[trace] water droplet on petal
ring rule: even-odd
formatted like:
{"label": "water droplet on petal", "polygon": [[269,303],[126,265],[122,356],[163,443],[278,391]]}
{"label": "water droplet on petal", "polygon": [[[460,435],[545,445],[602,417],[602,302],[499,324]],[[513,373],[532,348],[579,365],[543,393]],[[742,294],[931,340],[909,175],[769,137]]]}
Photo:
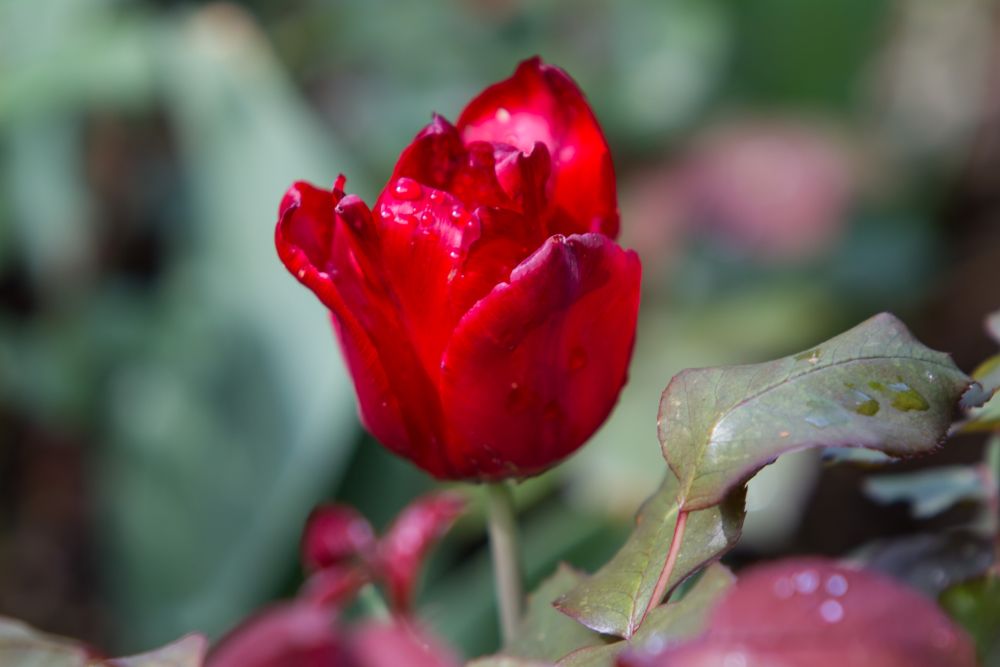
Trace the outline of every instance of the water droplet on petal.
{"label": "water droplet on petal", "polygon": [[747,667],[747,658],[742,652],[730,652],[725,655],[723,661],[723,667]]}
{"label": "water droplet on petal", "polygon": [[816,591],[819,586],[819,576],[814,570],[805,570],[794,575],[793,580],[797,591],[802,594],[810,594]]}
{"label": "water droplet on petal", "polygon": [[827,580],[825,586],[825,590],[831,595],[835,597],[843,596],[848,590],[849,586],[846,578],[842,575],[838,574],[833,574]]}
{"label": "water droplet on petal", "polygon": [[300,280],[304,278],[306,274],[306,268],[302,268],[297,271],[297,276]]}
{"label": "water droplet on petal", "polygon": [[558,153],[558,157],[560,161],[565,162],[570,161],[575,155],[575,147],[571,145],[568,145],[561,148]]}
{"label": "water droplet on petal", "polygon": [[393,214],[391,210],[387,207],[383,206],[380,211],[380,217],[384,220],[388,220],[393,218]]}
{"label": "water droplet on petal", "polygon": [[568,366],[571,371],[577,371],[585,367],[588,361],[586,351],[581,347],[576,347],[571,350],[568,362]]}
{"label": "water droplet on petal", "polygon": [[409,200],[413,200],[419,198],[422,193],[421,186],[414,180],[406,177],[402,177],[397,180],[394,190],[396,194],[400,199]]}
{"label": "water droplet on petal", "polygon": [[819,612],[822,619],[828,623],[836,623],[843,619],[844,615],[844,609],[840,602],[832,599],[827,599],[819,606]]}
{"label": "water droplet on petal", "polygon": [[457,206],[452,208],[450,213],[451,217],[455,220],[460,220],[463,216],[463,211],[461,207]]}
{"label": "water droplet on petal", "polygon": [[429,196],[429,198],[432,202],[436,202],[440,200],[442,196],[441,192],[437,190],[432,190]]}
{"label": "water droplet on petal", "polygon": [[509,111],[505,108],[501,107],[497,109],[495,116],[497,121],[501,123],[507,123],[510,121],[511,115]]}
{"label": "water droplet on petal", "polygon": [[458,259],[461,255],[459,250],[455,249],[454,249],[449,252],[449,256],[453,259]]}

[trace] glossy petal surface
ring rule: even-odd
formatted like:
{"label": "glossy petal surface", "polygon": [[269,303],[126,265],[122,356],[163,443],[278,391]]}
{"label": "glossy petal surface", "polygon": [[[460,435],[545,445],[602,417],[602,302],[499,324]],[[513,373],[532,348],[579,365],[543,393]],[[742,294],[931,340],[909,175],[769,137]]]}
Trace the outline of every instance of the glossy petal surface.
{"label": "glossy petal surface", "polygon": [[566,456],[589,437],[606,418],[624,382],[635,330],[640,272],[637,257],[598,233],[567,237],[553,237],[512,273],[510,282],[499,285],[461,320],[445,355],[441,389],[443,401],[453,408],[448,444],[465,463],[464,475],[482,479],[499,479],[512,473],[531,474]]}
{"label": "glossy petal surface", "polygon": [[487,88],[465,108],[456,124],[466,142],[480,141],[509,144],[524,152],[530,152],[537,142],[545,143],[552,158],[553,179],[551,197],[559,213],[556,231],[566,233],[598,231],[614,238],[618,231],[617,199],[614,172],[608,145],[596,120],[581,91],[565,72],[536,58],[521,63],[512,77]]}

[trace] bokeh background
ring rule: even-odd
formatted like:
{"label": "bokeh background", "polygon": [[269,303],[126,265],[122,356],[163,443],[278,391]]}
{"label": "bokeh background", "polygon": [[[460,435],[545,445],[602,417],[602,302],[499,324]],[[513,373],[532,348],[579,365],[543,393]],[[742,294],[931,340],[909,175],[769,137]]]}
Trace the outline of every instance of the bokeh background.
{"label": "bokeh background", "polygon": [[[144,649],[196,629],[217,636],[266,600],[290,594],[300,581],[296,544],[306,512],[320,500],[347,500],[382,526],[413,496],[434,484],[371,442],[358,427],[351,389],[321,305],[280,267],[271,243],[277,203],[293,179],[329,184],[343,171],[351,189],[372,201],[406,142],[438,111],[453,119],[467,99],[535,53],[571,72],[586,92],[610,139],[619,176],[624,244],[638,249],[645,265],[642,313],[631,380],[612,419],[587,448],[554,472],[519,486],[529,576],[535,582],[560,559],[595,568],[624,539],[631,516],[663,471],[655,434],[657,398],[672,374],[685,367],[755,361],[798,351],[881,310],[895,311],[931,346],[951,351],[965,371],[993,351],[980,322],[1000,302],[1000,8],[994,0],[543,0],[338,1],[248,0],[239,3],[102,0],[1,0],[0,5],[0,612],[117,651]],[[899,507],[877,508],[859,490],[864,470],[824,467],[814,455],[798,455],[766,470],[751,490],[747,535],[732,559],[735,564],[790,551],[843,555],[874,539],[920,530]],[[495,647],[496,633],[481,514],[473,510],[434,557],[421,598],[422,612],[434,628],[473,656]],[[980,441],[962,438],[931,462],[977,460]],[[942,527],[962,519],[961,508],[938,519]]]}

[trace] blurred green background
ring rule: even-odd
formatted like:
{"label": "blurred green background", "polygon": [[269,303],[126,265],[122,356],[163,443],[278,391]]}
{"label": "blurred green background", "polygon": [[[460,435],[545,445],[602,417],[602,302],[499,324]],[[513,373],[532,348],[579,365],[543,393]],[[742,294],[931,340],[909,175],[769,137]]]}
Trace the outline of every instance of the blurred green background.
{"label": "blurred green background", "polygon": [[[453,119],[467,99],[536,52],[577,78],[606,130],[618,170],[624,244],[638,249],[644,262],[643,305],[631,380],[614,416],[587,448],[555,471],[520,487],[529,575],[535,582],[560,559],[593,568],[616,549],[640,500],[654,488],[663,469],[655,436],[658,395],[673,373],[685,367],[756,361],[802,349],[880,310],[894,310],[930,345],[953,353],[966,371],[992,351],[979,321],[1000,303],[1000,11],[993,0],[543,0],[378,1],[248,0],[240,3],[89,0],[0,0],[0,612],[119,652],[146,648],[194,629],[218,635],[264,601],[291,593],[300,581],[296,540],[311,506],[332,498],[354,503],[380,526],[432,481],[369,440],[357,424],[353,395],[321,305],[282,268],[271,245],[277,205],[285,188],[296,178],[328,185],[343,171],[350,190],[372,201],[401,150],[436,110]],[[736,563],[791,550],[841,554],[877,536],[914,530],[900,508],[879,510],[860,495],[857,471],[824,468],[807,454],[769,468],[752,488],[747,532]],[[420,600],[431,625],[471,655],[492,649],[496,635],[481,518],[473,511],[435,556]],[[956,441],[942,460],[973,461],[978,441]]]}

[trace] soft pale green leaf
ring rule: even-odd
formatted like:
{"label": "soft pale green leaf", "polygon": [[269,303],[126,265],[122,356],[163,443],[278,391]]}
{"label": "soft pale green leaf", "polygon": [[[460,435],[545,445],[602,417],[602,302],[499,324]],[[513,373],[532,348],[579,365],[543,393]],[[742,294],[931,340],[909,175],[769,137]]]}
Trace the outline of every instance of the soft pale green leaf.
{"label": "soft pale green leaf", "polygon": [[987,497],[988,493],[982,476],[976,468],[965,466],[947,466],[903,474],[883,475],[871,477],[865,480],[864,489],[868,496],[883,504],[898,502],[906,502],[911,504],[911,512],[915,518],[924,519],[932,517],[963,501],[980,501]]}
{"label": "soft pale green leaf", "polygon": [[203,663],[207,649],[207,642],[204,636],[196,634],[191,634],[156,650],[138,655],[116,659],[109,662],[115,667],[200,667]]}
{"label": "soft pale green leaf", "polygon": [[527,658],[518,657],[503,655],[495,655],[476,659],[466,663],[466,667],[553,667],[554,663],[545,661],[540,661]]}
{"label": "soft pale green leaf", "polygon": [[940,598],[940,603],[950,616],[965,628],[975,641],[981,664],[992,667],[1000,664],[1000,578],[994,575],[981,578],[960,584],[944,592]]}
{"label": "soft pale green leaf", "polygon": [[631,639],[617,642],[603,646],[584,648],[571,653],[558,662],[559,667],[611,667],[619,653],[626,648],[641,647],[654,643],[658,646],[665,646],[673,642],[694,637],[702,630],[708,614],[715,604],[733,585],[735,578],[726,566],[716,563],[706,569],[687,593],[677,602],[672,601],[650,611],[644,623]]}
{"label": "soft pale green leaf", "polygon": [[17,620],[0,617],[0,665],[7,667],[85,667],[88,663],[88,655],[84,647],[75,642],[40,632]]}
{"label": "soft pale green leaf", "polygon": [[585,580],[585,575],[561,562],[555,573],[547,579],[529,596],[527,608],[516,639],[503,651],[506,655],[528,658],[555,660],[572,651],[583,647],[604,645],[601,637],[555,609],[552,602]]}
{"label": "soft pale green leaf", "polygon": [[[668,471],[659,489],[642,506],[636,520],[637,526],[625,544],[608,563],[556,602],[557,608],[597,632],[630,638],[643,622],[673,540],[680,504],[679,486],[676,477]],[[726,502],[689,514],[677,560],[671,572],[666,591],[670,591],[685,578],[706,563],[718,558],[738,541],[744,515],[744,495],[741,491],[732,495]]]}
{"label": "soft pale green leaf", "polygon": [[946,433],[960,397],[972,381],[944,354],[922,346],[896,317],[881,313],[843,334],[802,353],[767,363],[722,368],[686,370],[673,378],[661,398],[659,433],[664,455],[679,479],[683,506],[690,510],[719,503],[727,491],[785,452],[817,446],[860,446],[878,449],[897,458],[933,450]]}

